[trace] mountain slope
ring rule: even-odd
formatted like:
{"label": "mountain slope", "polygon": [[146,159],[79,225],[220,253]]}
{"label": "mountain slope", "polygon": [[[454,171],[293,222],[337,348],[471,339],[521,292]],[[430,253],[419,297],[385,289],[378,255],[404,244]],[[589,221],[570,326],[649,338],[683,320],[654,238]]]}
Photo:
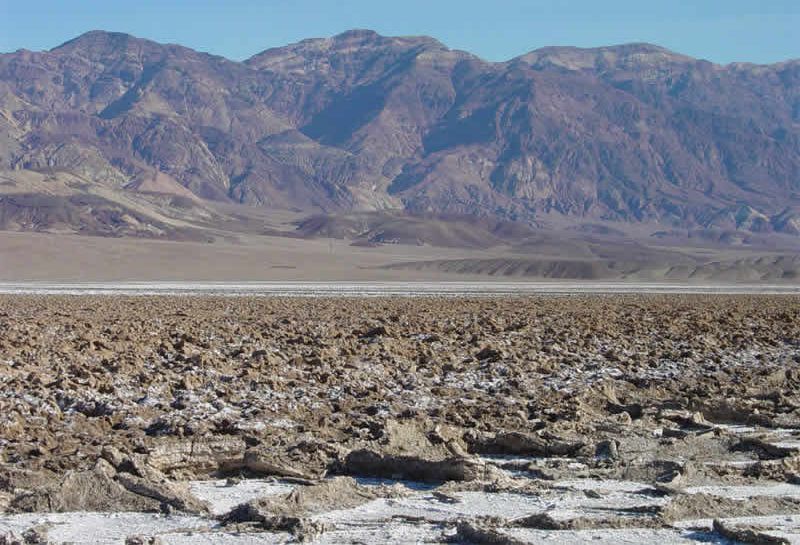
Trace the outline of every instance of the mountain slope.
{"label": "mountain slope", "polygon": [[21,51],[0,55],[0,168],[67,172],[101,185],[143,192],[157,180],[182,186],[198,198],[327,213],[401,208],[417,214],[475,215],[547,226],[599,221],[651,227],[649,231],[700,230],[800,234],[800,60],[765,66],[742,64],[719,66],[642,43],[595,49],[545,48],[502,63],[490,63],[426,37],[387,37],[361,30],[264,51],[241,64],[175,45],[160,44],[117,33],[90,32],[47,52]]}

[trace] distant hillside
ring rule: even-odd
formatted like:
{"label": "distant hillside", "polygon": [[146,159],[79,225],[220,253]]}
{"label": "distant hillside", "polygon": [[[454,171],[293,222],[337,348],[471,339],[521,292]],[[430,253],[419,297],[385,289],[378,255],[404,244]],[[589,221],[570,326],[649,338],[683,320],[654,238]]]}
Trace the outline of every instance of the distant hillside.
{"label": "distant hillside", "polygon": [[[490,63],[465,52],[453,51],[430,37],[386,37],[360,30],[265,51],[241,63],[172,45],[164,45],[118,33],[90,32],[47,52],[20,51],[0,55],[0,169],[74,176],[93,188],[121,194],[174,195],[176,204],[199,206],[200,199],[328,214],[395,209],[420,215],[481,216],[492,222],[513,220],[540,227],[568,228],[594,222],[644,226],[647,233],[720,233],[718,241],[732,233],[800,235],[800,60],[765,66],[747,64],[717,65],[642,43],[595,49],[545,48],[502,63]],[[57,212],[23,212],[20,195],[2,202],[0,228],[48,224],[82,230],[73,196],[58,196]],[[174,229],[159,219],[146,228],[148,212],[142,216],[94,213],[88,231],[115,230],[99,224],[123,221],[116,233],[166,232]],[[365,242],[416,241],[413,221],[359,235]],[[482,227],[473,244],[481,246],[499,237]],[[446,244],[454,236],[464,243],[465,234],[440,231],[434,238]],[[170,203],[160,200],[160,211],[169,214]]]}

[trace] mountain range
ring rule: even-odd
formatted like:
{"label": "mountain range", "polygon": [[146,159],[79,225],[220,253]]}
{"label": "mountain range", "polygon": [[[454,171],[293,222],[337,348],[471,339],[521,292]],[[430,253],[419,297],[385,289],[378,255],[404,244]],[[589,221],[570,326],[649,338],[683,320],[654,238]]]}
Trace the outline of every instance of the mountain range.
{"label": "mountain range", "polygon": [[725,242],[800,237],[800,59],[768,65],[738,63],[721,66],[644,43],[589,49],[549,46],[504,62],[489,62],[467,52],[452,50],[431,37],[387,37],[368,30],[355,30],[264,51],[242,62],[118,33],[91,31],[49,51],[0,53],[0,228],[18,230],[60,230],[119,235],[193,237],[198,223],[208,226],[232,221],[234,204],[261,210],[292,210],[318,219],[298,222],[298,233],[309,234],[309,225],[329,225],[319,217],[383,217],[386,213],[417,217],[480,219],[493,233],[518,229],[569,229],[599,233],[619,229],[656,237],[691,236]]}

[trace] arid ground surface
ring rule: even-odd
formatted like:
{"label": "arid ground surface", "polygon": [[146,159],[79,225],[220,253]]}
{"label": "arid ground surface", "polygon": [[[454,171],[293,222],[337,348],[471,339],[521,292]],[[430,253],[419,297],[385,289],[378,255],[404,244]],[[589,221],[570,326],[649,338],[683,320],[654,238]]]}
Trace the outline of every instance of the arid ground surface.
{"label": "arid ground surface", "polygon": [[590,242],[561,237],[544,236],[524,247],[504,245],[483,248],[445,247],[435,244],[379,244],[375,246],[358,245],[351,239],[316,238],[304,239],[276,236],[236,235],[235,240],[219,240],[212,242],[154,240],[44,233],[0,231],[0,282],[202,282],[303,281],[326,282],[397,282],[420,281],[436,282],[517,281],[521,282],[549,280],[581,282],[623,281],[632,282],[733,284],[738,283],[800,286],[800,246],[769,251],[731,245],[718,247],[653,245],[648,247],[634,240]]}
{"label": "arid ground surface", "polygon": [[733,543],[800,543],[800,297],[755,295],[582,295],[472,298],[314,298],[242,297],[0,296],[0,537],[0,542],[28,542],[209,544],[442,542],[483,543]]}

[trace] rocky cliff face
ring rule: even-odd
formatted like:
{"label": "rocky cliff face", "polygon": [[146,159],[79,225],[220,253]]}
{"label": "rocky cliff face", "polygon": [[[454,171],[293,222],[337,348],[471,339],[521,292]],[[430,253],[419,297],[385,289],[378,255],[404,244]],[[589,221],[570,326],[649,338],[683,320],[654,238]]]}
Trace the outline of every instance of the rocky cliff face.
{"label": "rocky cliff face", "polygon": [[238,201],[258,206],[331,211],[403,208],[414,212],[476,215],[539,222],[554,218],[656,223],[674,228],[734,229],[798,234],[800,222],[800,60],[765,66],[742,64],[719,66],[642,43],[597,49],[545,48],[503,63],[490,63],[426,37],[389,38],[369,31],[351,31],[329,39],[315,39],[265,51],[240,64],[175,45],[163,45],[116,33],[90,32],[47,52],[22,51],[0,55],[0,169],[62,170],[93,181],[134,189],[159,176],[205,199]]}

